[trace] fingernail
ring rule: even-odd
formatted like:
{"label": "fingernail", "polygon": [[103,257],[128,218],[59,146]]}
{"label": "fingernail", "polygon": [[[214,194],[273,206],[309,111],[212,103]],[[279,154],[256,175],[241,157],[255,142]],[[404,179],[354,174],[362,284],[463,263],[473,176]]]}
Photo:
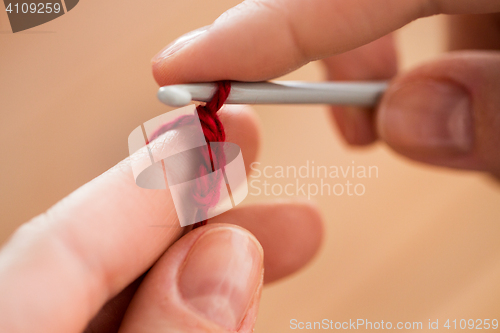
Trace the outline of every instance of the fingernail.
{"label": "fingernail", "polygon": [[457,85],[450,83],[428,80],[408,83],[389,93],[379,112],[378,123],[379,134],[385,140],[393,145],[417,151],[443,153],[463,153],[471,150],[473,143],[473,122],[470,97],[466,91]]}
{"label": "fingernail", "polygon": [[231,227],[222,227],[208,230],[195,243],[189,253],[179,278],[179,289],[185,300],[189,304],[215,323],[232,330],[237,330],[241,323],[254,296],[262,277],[263,257],[261,247],[254,238],[244,231]]}
{"label": "fingernail", "polygon": [[198,37],[207,31],[209,26],[205,26],[200,28],[193,31],[187,33],[177,39],[168,45],[166,47],[153,57],[152,62],[158,62],[167,58],[171,56],[184,47],[190,43]]}

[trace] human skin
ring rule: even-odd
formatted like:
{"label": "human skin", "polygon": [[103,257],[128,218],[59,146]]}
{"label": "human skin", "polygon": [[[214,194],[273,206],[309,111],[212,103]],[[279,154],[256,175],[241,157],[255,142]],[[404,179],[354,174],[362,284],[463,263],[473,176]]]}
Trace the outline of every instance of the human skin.
{"label": "human skin", "polygon": [[[321,219],[316,209],[309,204],[298,202],[283,202],[241,207],[211,219],[208,225],[188,233],[178,241],[184,230],[179,225],[169,190],[142,189],[135,184],[129,159],[141,157],[134,155],[78,189],[46,212],[20,227],[0,252],[0,286],[1,332],[96,332],[159,331],[158,325],[168,332],[223,331],[227,329],[248,332],[253,328],[262,285],[292,273],[309,261],[316,251],[321,240]],[[248,107],[231,106],[221,109],[221,119],[226,129],[227,141],[237,143],[241,148],[247,171],[257,155],[259,136],[257,119]],[[147,317],[168,308],[167,315],[145,322]],[[180,135],[172,135],[170,144],[180,146],[184,143],[175,141]],[[122,323],[126,308],[129,312]],[[138,320],[130,319],[140,314]],[[263,251],[267,253],[263,263]]]}
{"label": "human skin", "polygon": [[[189,233],[176,242],[182,231],[176,225],[175,211],[168,192],[144,190],[134,184],[128,160],[123,162],[71,194],[45,213],[22,226],[0,253],[0,331],[5,332],[128,332],[252,332],[263,282],[276,280],[299,269],[315,254],[321,239],[321,220],[315,208],[298,202],[274,203],[235,209],[215,218],[207,225]],[[456,52],[407,73],[397,74],[396,58],[390,32],[417,18],[439,13],[456,14],[486,14],[500,11],[500,0],[338,0],[246,1],[225,13],[207,29],[189,34],[160,52],[153,60],[153,74],[160,85],[227,79],[249,81],[271,79],[291,71],[312,60],[323,59],[330,79],[378,79],[395,77],[376,110],[334,108],[332,112],[347,142],[356,145],[366,145],[380,138],[402,155],[424,162],[451,167],[481,170],[500,175],[500,116],[500,54],[496,52]],[[249,108],[227,108],[221,115],[230,141],[241,146],[247,166],[255,160],[258,144],[258,123]],[[466,25],[481,36],[479,48],[496,48],[492,40],[500,37],[495,24],[490,26],[464,16],[453,23],[457,32]],[[452,48],[477,48],[472,37],[463,46],[459,42],[464,33],[453,36]],[[158,229],[146,226],[163,224],[173,227]],[[246,272],[247,280],[236,273]]]}
{"label": "human skin", "polygon": [[[359,80],[392,79],[389,87],[376,110],[332,107],[332,114],[346,142],[352,145],[363,146],[380,139],[404,156],[426,163],[450,167],[486,171],[498,176],[500,172],[500,156],[498,149],[500,138],[500,94],[500,54],[498,50],[500,37],[499,0],[409,0],[378,0],[334,1],[328,0],[258,0],[244,2],[226,12],[201,32],[187,34],[159,53],[153,60],[153,73],[159,85],[227,79],[246,81],[268,80],[285,74],[313,60],[323,59],[327,78],[331,80]],[[398,73],[396,52],[390,33],[417,18],[441,14],[480,14],[476,15],[456,15],[451,18],[450,48],[455,49],[477,50],[453,52],[406,73]]]}

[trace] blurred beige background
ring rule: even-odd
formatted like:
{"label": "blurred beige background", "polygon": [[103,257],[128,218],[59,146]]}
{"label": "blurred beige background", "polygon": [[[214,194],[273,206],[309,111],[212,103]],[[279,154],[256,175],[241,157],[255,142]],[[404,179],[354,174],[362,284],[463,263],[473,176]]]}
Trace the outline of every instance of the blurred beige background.
{"label": "blurred beige background", "polygon": [[[366,319],[373,321],[422,321],[427,328],[428,319],[439,319],[441,325],[447,319],[500,319],[500,186],[481,174],[458,172],[420,165],[399,157],[382,145],[362,150],[352,150],[344,145],[330,123],[323,106],[257,106],[257,111],[262,121],[263,133],[260,166],[302,166],[308,161],[327,166],[374,165],[379,168],[379,177],[361,181],[367,189],[364,196],[315,196],[326,220],[326,236],[320,254],[306,269],[285,280],[265,287],[256,332],[287,332],[291,318],[303,321]],[[151,75],[150,58],[168,43],[183,33],[210,23],[225,10],[238,3],[230,0],[211,2],[199,0],[177,1],[107,1],[85,0],[69,13],[56,20],[22,33],[12,34],[2,5],[0,17],[0,242],[4,242],[17,226],[42,212],[69,193],[127,156],[127,136],[137,125],[167,110],[155,97],[157,87]],[[445,20],[440,16],[413,22],[397,33],[402,68],[407,69],[439,55],[445,48]],[[313,63],[286,77],[289,79],[322,80],[321,66]],[[276,197],[250,196],[245,202],[272,200]],[[272,179],[272,183],[287,184],[290,180]]]}

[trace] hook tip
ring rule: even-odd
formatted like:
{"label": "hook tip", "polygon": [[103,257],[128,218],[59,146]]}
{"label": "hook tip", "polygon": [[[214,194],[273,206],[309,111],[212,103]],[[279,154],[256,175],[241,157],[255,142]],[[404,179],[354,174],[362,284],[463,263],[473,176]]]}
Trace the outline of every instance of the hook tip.
{"label": "hook tip", "polygon": [[160,88],[157,94],[159,100],[163,103],[170,106],[175,107],[180,107],[185,106],[191,103],[192,99],[191,95],[188,91],[177,86],[165,86]]}

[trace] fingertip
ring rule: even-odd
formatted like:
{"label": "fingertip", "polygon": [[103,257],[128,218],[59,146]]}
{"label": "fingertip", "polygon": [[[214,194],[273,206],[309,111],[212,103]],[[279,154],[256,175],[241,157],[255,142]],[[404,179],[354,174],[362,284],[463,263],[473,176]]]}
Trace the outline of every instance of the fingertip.
{"label": "fingertip", "polygon": [[[288,218],[296,223],[296,232],[301,229],[303,235],[301,243],[304,247],[310,249],[302,255],[302,260],[301,264],[305,265],[312,258],[316,255],[320,248],[323,240],[324,232],[324,219],[317,204],[311,201],[303,199],[297,199],[289,201],[284,201],[281,206],[287,208],[282,210],[286,213]],[[294,235],[290,238],[293,239]]]}
{"label": "fingertip", "polygon": [[[327,58],[322,61],[325,67],[328,80],[353,80],[357,81],[374,80],[386,80],[397,74],[397,57],[392,34],[388,34],[372,42],[347,52]],[[330,114],[341,136],[348,145],[355,146],[365,146],[375,142],[378,138],[375,128],[374,121],[374,109],[348,106],[343,107],[339,106],[332,106]]]}
{"label": "fingertip", "polygon": [[120,332],[170,332],[174,331],[193,332],[222,332],[228,331],[251,332],[255,323],[255,317],[262,289],[263,261],[263,249],[254,236],[245,229],[232,225],[211,224],[188,233],[170,248],[150,270],[133,299],[123,321]]}
{"label": "fingertip", "polygon": [[179,290],[188,305],[198,311],[211,321],[230,330],[237,330],[242,322],[253,299],[258,286],[262,282],[263,262],[263,250],[256,238],[244,229],[226,225],[213,225],[201,235],[190,250],[179,274]]}
{"label": "fingertip", "polygon": [[399,76],[392,82],[382,99],[376,121],[378,131],[382,139],[393,149],[404,156],[417,161],[435,165],[454,168],[487,171],[498,175],[500,160],[498,152],[499,123],[495,121],[500,101],[498,97],[498,74],[500,70],[500,57],[493,52],[471,51],[462,51],[450,53]]}
{"label": "fingertip", "polygon": [[[314,258],[321,248],[324,234],[324,229],[323,218],[318,208],[314,203],[304,200],[291,200],[275,204],[269,212],[276,222],[274,227],[280,231],[273,235],[279,234],[279,238],[268,239],[272,244],[262,241],[265,250],[277,251],[281,251],[280,256],[266,251],[264,283],[268,283],[273,282],[291,274],[306,266]],[[257,238],[260,240],[261,232],[267,232],[259,230],[254,232]]]}
{"label": "fingertip", "polygon": [[467,89],[457,82],[448,78],[427,76],[413,76],[403,76],[390,87],[384,96],[377,114],[376,125],[380,138],[397,151],[409,157],[427,162],[442,163],[438,161],[461,159],[470,154],[474,147],[474,123],[472,101]]}
{"label": "fingertip", "polygon": [[175,60],[186,46],[190,44],[208,31],[211,26],[205,26],[189,32],[188,32],[175,40],[164,48],[153,57],[151,61],[153,76],[158,84],[158,85],[162,86],[175,83],[184,83],[179,76],[180,71],[178,70],[179,66],[170,66],[170,63]]}
{"label": "fingertip", "polygon": [[212,219],[209,223],[228,223],[238,225],[248,230],[257,238],[264,248],[265,256],[264,264],[265,274],[264,278],[266,283],[272,282],[295,272],[311,261],[320,248],[323,237],[323,219],[316,205],[309,201],[297,200],[282,200],[277,202],[240,207],[227,212]]}
{"label": "fingertip", "polygon": [[374,110],[372,109],[355,107],[332,107],[330,111],[330,115],[333,122],[336,126],[341,136],[348,145],[361,147],[369,145],[377,141],[378,137],[374,123]]}

